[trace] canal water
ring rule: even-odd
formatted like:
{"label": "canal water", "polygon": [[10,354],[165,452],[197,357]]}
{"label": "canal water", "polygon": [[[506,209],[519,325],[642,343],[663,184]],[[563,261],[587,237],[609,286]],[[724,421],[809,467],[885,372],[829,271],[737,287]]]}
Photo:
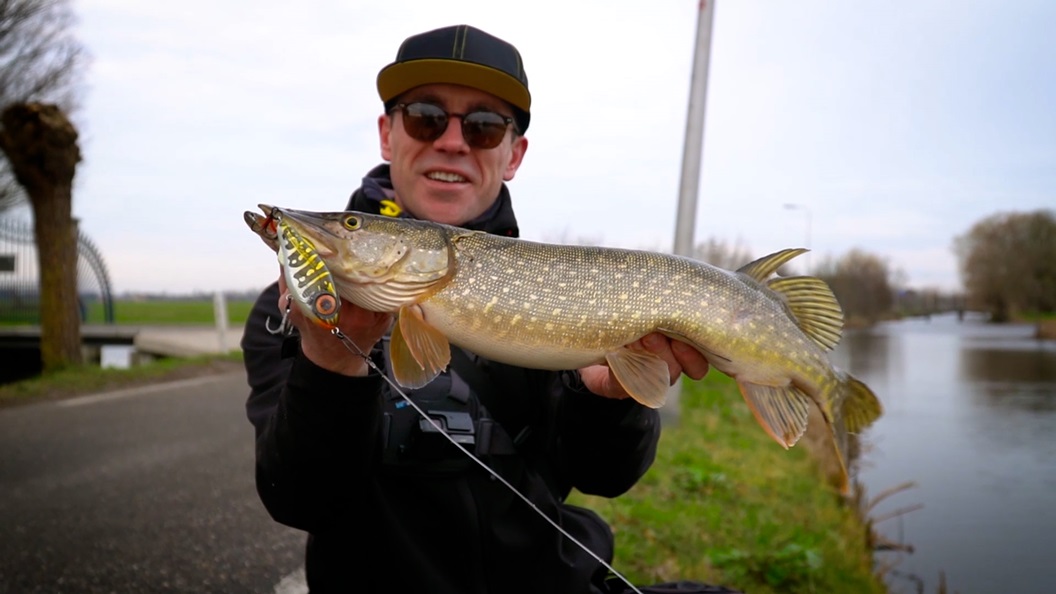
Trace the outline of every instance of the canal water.
{"label": "canal water", "polygon": [[863,434],[864,451],[858,475],[871,496],[910,480],[917,486],[885,499],[870,515],[877,517],[921,504],[922,508],[881,521],[876,528],[889,539],[913,546],[913,553],[878,552],[878,562],[895,564],[887,579],[895,591],[936,593],[941,571],[945,573],[948,591],[963,594],[1001,592],[1037,594],[1056,592],[1056,341],[1035,339],[1032,325],[993,325],[969,314],[962,322],[953,314],[881,324],[871,329],[847,331],[832,360],[870,385],[885,405],[885,415]]}

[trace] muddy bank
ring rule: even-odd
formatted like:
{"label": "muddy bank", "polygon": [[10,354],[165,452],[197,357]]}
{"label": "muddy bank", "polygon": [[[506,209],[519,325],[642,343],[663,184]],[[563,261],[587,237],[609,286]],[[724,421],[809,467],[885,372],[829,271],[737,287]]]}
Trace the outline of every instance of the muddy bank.
{"label": "muddy bank", "polygon": [[1044,320],[1037,323],[1036,337],[1040,339],[1056,339],[1056,320]]}

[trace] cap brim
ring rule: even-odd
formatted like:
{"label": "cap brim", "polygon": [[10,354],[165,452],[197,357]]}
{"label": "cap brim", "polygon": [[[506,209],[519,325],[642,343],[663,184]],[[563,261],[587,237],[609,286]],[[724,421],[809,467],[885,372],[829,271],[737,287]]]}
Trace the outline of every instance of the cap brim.
{"label": "cap brim", "polygon": [[391,64],[379,72],[377,79],[378,91],[382,101],[386,103],[408,90],[422,85],[439,83],[458,84],[478,89],[496,96],[525,112],[530,112],[531,98],[527,89],[515,78],[505,73],[490,67],[468,62],[440,59],[421,59]]}

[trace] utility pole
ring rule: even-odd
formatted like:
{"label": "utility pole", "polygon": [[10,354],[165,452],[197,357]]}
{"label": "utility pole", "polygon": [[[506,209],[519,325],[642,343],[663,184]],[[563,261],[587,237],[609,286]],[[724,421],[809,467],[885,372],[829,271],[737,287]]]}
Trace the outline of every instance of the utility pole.
{"label": "utility pole", "polygon": [[703,139],[708,75],[715,0],[700,0],[699,5],[697,31],[684,144],[678,209],[676,219],[674,251],[677,255],[691,256],[693,252],[696,211],[698,199],[699,183],[703,152]]}
{"label": "utility pole", "polygon": [[[709,63],[715,4],[716,0],[700,0],[698,6],[698,18],[683,155],[679,200],[676,218],[674,249],[675,254],[689,257],[693,255],[695,240],[694,235],[700,176],[703,152],[703,139]],[[677,424],[679,413],[679,401],[682,389],[681,377],[668,392],[667,403],[661,411],[664,424]]]}

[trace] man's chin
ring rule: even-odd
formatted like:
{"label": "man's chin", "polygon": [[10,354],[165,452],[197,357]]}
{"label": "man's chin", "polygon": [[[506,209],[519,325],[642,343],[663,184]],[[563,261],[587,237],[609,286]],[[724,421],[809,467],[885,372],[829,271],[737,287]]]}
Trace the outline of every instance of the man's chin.
{"label": "man's chin", "polygon": [[477,216],[471,204],[464,200],[439,200],[435,199],[419,206],[421,212],[414,212],[415,216],[418,218],[451,225],[461,225]]}

